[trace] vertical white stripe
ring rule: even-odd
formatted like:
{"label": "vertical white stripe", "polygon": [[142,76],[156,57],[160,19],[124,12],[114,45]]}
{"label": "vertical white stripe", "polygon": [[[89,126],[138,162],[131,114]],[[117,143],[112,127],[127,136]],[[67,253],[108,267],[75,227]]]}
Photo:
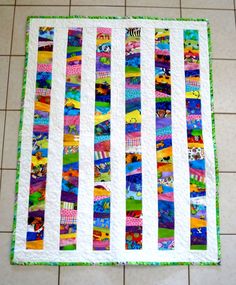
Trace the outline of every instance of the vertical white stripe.
{"label": "vertical white stripe", "polygon": [[152,252],[157,250],[158,240],[157,231],[158,233],[158,223],[157,184],[157,174],[156,151],[156,113],[155,111],[156,107],[155,100],[155,28],[142,28],[141,33],[141,105],[142,103],[141,111],[142,115],[141,134],[142,156],[142,191],[143,225],[143,250]]}
{"label": "vertical white stripe", "polygon": [[183,34],[183,30],[171,28],[170,31],[170,44],[171,64],[172,108],[172,135],[173,157],[174,181],[174,192],[175,214],[175,249],[184,248],[188,250],[190,246],[190,199],[189,176],[188,151],[187,142],[186,112],[185,93],[184,61]]}
{"label": "vertical white stripe", "polygon": [[110,243],[112,251],[121,252],[125,250],[125,236],[126,204],[126,187],[125,164],[125,29],[112,30],[111,70],[111,151],[110,153],[111,159],[111,225],[110,234],[111,238]]}
{"label": "vertical white stripe", "polygon": [[79,185],[78,202],[77,243],[77,247],[81,255],[85,252],[89,253],[92,249],[93,221],[93,206],[94,184],[94,123],[95,101],[95,75],[96,53],[96,28],[83,28],[82,66],[81,91],[80,127],[79,166]]}
{"label": "vertical white stripe", "polygon": [[38,44],[38,28],[32,26],[32,23],[30,23],[29,43],[30,51],[28,55],[27,74],[27,79],[25,92],[24,109],[23,123],[22,130],[22,136],[20,164],[20,170],[18,194],[17,219],[16,228],[15,255],[15,260],[18,261],[18,253],[26,249],[26,234],[27,230],[28,208],[29,202],[30,180],[31,165],[32,147],[33,119],[34,121],[34,105],[36,85],[37,60]]}
{"label": "vertical white stripe", "polygon": [[45,222],[45,238],[44,236],[45,244],[45,250],[50,251],[57,251],[59,247],[60,225],[60,205],[61,189],[62,177],[63,155],[63,140],[64,118],[64,107],[65,89],[66,67],[67,32],[67,29],[55,28],[54,33],[53,59],[52,80],[51,98],[50,109],[49,132],[48,157],[47,179],[46,190]]}
{"label": "vertical white stripe", "polygon": [[217,261],[217,247],[216,224],[216,187],[215,168],[214,153],[212,132],[211,111],[210,85],[209,76],[209,63],[208,42],[208,38],[207,29],[203,30],[205,31],[199,30],[199,40],[200,62],[200,73],[201,95],[202,120],[203,126],[203,133],[204,147],[206,166],[206,178],[205,176],[206,187],[207,227],[207,245],[208,259]]}

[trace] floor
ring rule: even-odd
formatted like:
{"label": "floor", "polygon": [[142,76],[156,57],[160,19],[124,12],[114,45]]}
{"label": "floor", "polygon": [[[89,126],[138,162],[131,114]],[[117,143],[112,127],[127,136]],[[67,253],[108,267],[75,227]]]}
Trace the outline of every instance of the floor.
{"label": "floor", "polygon": [[[234,147],[236,138],[236,92],[236,0],[134,0],[12,0],[0,0],[0,95],[0,181],[1,185],[0,200],[0,284],[29,285],[36,284],[65,285],[73,283],[87,285],[99,283],[106,285],[143,285],[192,285],[199,284],[232,285],[236,284],[236,219],[231,217],[236,205],[236,148]],[[222,256],[222,267],[200,267],[196,266],[174,267],[133,267],[129,266],[107,267],[54,267],[36,266],[30,267],[10,266],[9,261],[10,241],[11,237],[16,167],[17,137],[20,109],[20,102],[25,52],[24,45],[26,19],[27,15],[103,15],[126,16],[135,15],[167,17],[193,17],[208,18],[212,27],[214,83],[217,142],[220,174],[220,201]],[[226,154],[228,148],[231,152],[230,157]]]}

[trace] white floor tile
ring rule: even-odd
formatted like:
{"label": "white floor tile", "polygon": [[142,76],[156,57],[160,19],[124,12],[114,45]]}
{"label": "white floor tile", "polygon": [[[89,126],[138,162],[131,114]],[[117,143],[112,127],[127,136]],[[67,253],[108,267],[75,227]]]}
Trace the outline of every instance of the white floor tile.
{"label": "white floor tile", "polygon": [[235,61],[225,60],[213,60],[213,80],[214,84],[215,106],[215,112],[226,112],[231,113],[236,112],[236,98],[235,94],[236,86],[236,59]]}
{"label": "white floor tile", "polygon": [[126,285],[134,285],[132,284],[139,285],[187,285],[188,283],[188,267],[186,266],[178,266],[180,267],[174,266],[167,267],[159,266],[155,267],[147,266],[138,267],[126,266],[125,275]]}
{"label": "white floor tile", "polygon": [[236,58],[236,48],[235,50],[236,42],[236,35],[235,20],[234,11],[213,10],[189,9],[182,9],[182,16],[185,18],[205,18],[209,19],[210,24],[212,32],[213,50],[213,58]]}
{"label": "white floor tile", "polygon": [[24,55],[25,53],[25,40],[26,24],[26,20],[27,16],[45,16],[43,15],[52,16],[68,16],[69,14],[69,7],[40,6],[17,6],[16,9],[14,26],[13,43],[13,54],[18,55]]}
{"label": "white floor tile", "polygon": [[0,54],[2,55],[4,54],[9,55],[10,53],[11,40],[12,32],[13,19],[14,7],[12,6],[1,6],[0,9],[0,27],[1,25],[0,34],[0,40],[1,38],[0,45]]}
{"label": "white floor tile", "polygon": [[219,163],[219,167],[220,171],[236,171],[236,149],[235,145],[236,137],[236,115],[218,115],[218,114],[215,116],[216,120],[216,138],[217,148]]}
{"label": "white floor tile", "polygon": [[24,63],[25,57],[23,56],[13,56],[11,57],[10,70],[9,85],[8,92],[7,109],[20,109],[21,107],[21,101],[22,89],[23,81],[24,67]]}
{"label": "white floor tile", "polygon": [[0,109],[5,109],[6,98],[7,88],[8,73],[9,63],[9,57],[7,56],[1,56],[0,59]]}
{"label": "white floor tile", "polygon": [[209,8],[226,9],[234,9],[234,5],[233,1],[235,0],[197,0],[199,1],[193,0],[181,0],[181,5],[182,7],[191,8]]}
{"label": "white floor tile", "polygon": [[6,123],[5,138],[4,142],[3,163],[3,168],[16,168],[17,157],[17,153],[18,133],[19,124],[20,112],[18,111],[8,111],[7,114]]}
{"label": "white floor tile", "polygon": [[70,285],[76,283],[76,285],[92,285],[96,284],[109,285],[123,285],[123,267],[121,266],[94,266],[92,267],[61,267],[60,274],[61,278],[60,279],[60,285]]}
{"label": "white floor tile", "polygon": [[221,233],[235,233],[236,235],[236,219],[234,219],[232,214],[235,210],[236,200],[236,187],[235,183],[236,179],[236,173],[221,173],[220,176],[220,187],[219,191],[220,197],[220,221]]}
{"label": "white floor tile", "polygon": [[58,285],[58,267],[34,266],[14,266],[10,265],[10,254],[11,234],[0,233],[0,273],[1,279],[0,283],[3,285],[34,285],[32,284],[43,285],[47,284],[50,285]]}
{"label": "white floor tile", "polygon": [[163,0],[127,0],[126,6],[144,6],[149,7],[147,6],[160,7],[180,7],[180,1],[178,0],[171,0],[167,1]]}
{"label": "white floor tile", "polygon": [[71,5],[99,5],[97,6],[101,5],[118,6],[124,6],[125,4],[125,0],[72,0],[71,3]]}
{"label": "white floor tile", "polygon": [[236,236],[221,236],[222,254],[222,265],[213,267],[203,266],[190,266],[190,285],[198,285],[200,284],[209,285],[215,284],[216,285],[235,285],[236,279],[236,269],[235,271],[236,263],[236,257],[235,253],[236,243]]}
{"label": "white floor tile", "polygon": [[49,5],[58,5],[56,6],[65,5],[69,5],[70,1],[71,0],[49,0],[51,1],[45,0],[16,0],[16,4],[19,5],[46,5],[44,6]]}
{"label": "white floor tile", "polygon": [[97,6],[72,6],[71,9],[71,15],[93,16],[108,16],[106,15],[113,16],[124,16],[125,14],[125,8],[123,7],[115,7]]}
{"label": "white floor tile", "polygon": [[12,229],[14,207],[15,193],[15,189],[16,171],[14,170],[2,170],[1,193],[0,191],[0,214],[1,220],[0,227],[0,231],[11,231]]}
{"label": "white floor tile", "polygon": [[2,151],[3,137],[4,127],[5,111],[0,111],[0,160],[1,162],[2,155]]}
{"label": "white floor tile", "polygon": [[166,18],[168,17],[173,18],[180,17],[180,9],[159,8],[151,8],[133,7],[127,7],[127,16],[146,16],[161,17]]}
{"label": "white floor tile", "polygon": [[16,0],[0,0],[0,4],[3,5],[14,5],[15,1]]}

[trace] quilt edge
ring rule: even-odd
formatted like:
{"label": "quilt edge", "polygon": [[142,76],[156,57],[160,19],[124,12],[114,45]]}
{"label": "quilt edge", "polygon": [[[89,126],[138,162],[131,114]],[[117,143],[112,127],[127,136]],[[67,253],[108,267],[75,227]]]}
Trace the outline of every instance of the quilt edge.
{"label": "quilt edge", "polygon": [[[10,255],[10,265],[36,265],[59,266],[86,266],[97,265],[102,266],[125,265],[139,265],[162,266],[174,266],[178,265],[183,266],[195,265],[202,266],[216,266],[221,264],[221,253],[220,230],[219,198],[219,171],[216,144],[215,119],[214,108],[213,80],[212,61],[212,49],[211,32],[209,20],[205,18],[166,18],[143,16],[128,16],[124,17],[112,16],[80,16],[77,15],[73,16],[28,16],[26,22],[26,31],[25,48],[26,52],[24,66],[23,87],[22,85],[21,105],[20,118],[18,135],[17,154],[16,182],[15,187],[15,200],[14,205],[13,228]],[[14,255],[16,232],[16,221],[17,209],[20,168],[20,155],[22,135],[24,108],[24,103],[26,87],[27,75],[29,44],[29,32],[31,19],[38,19],[36,18],[62,19],[77,18],[100,19],[150,19],[155,20],[178,21],[201,21],[207,23],[208,43],[209,63],[210,92],[211,102],[211,108],[212,130],[215,164],[216,190],[216,215],[217,237],[218,257],[218,261],[210,262],[212,261],[206,262],[101,262],[97,263],[87,262],[23,262],[15,261]]]}

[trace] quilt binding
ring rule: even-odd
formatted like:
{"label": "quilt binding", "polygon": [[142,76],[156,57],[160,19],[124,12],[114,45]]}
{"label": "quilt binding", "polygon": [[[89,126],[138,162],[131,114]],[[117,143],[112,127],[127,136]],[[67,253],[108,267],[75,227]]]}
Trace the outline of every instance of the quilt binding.
{"label": "quilt binding", "polygon": [[[17,155],[16,183],[15,188],[14,216],[13,219],[13,229],[10,254],[10,265],[37,265],[60,266],[87,266],[96,265],[101,266],[124,265],[145,265],[160,266],[193,265],[207,266],[212,265],[221,265],[221,253],[220,230],[219,196],[219,170],[216,146],[215,118],[214,109],[213,81],[212,62],[212,50],[211,31],[208,19],[204,18],[166,18],[143,16],[127,16],[123,17],[113,16],[77,16],[28,16],[26,23],[26,31],[25,48],[26,52],[24,66],[24,73],[21,100],[21,106],[19,128],[18,134]],[[20,262],[14,261],[14,253],[16,234],[16,224],[17,206],[19,182],[20,170],[20,154],[22,137],[22,133],[24,109],[24,103],[26,88],[29,45],[29,38],[30,20],[35,18],[58,19],[70,19],[74,18],[83,19],[85,18],[90,19],[145,19],[150,20],[173,21],[199,21],[207,23],[208,41],[209,65],[210,92],[211,108],[212,132],[213,142],[215,162],[216,192],[216,218],[218,257],[218,262]]]}

